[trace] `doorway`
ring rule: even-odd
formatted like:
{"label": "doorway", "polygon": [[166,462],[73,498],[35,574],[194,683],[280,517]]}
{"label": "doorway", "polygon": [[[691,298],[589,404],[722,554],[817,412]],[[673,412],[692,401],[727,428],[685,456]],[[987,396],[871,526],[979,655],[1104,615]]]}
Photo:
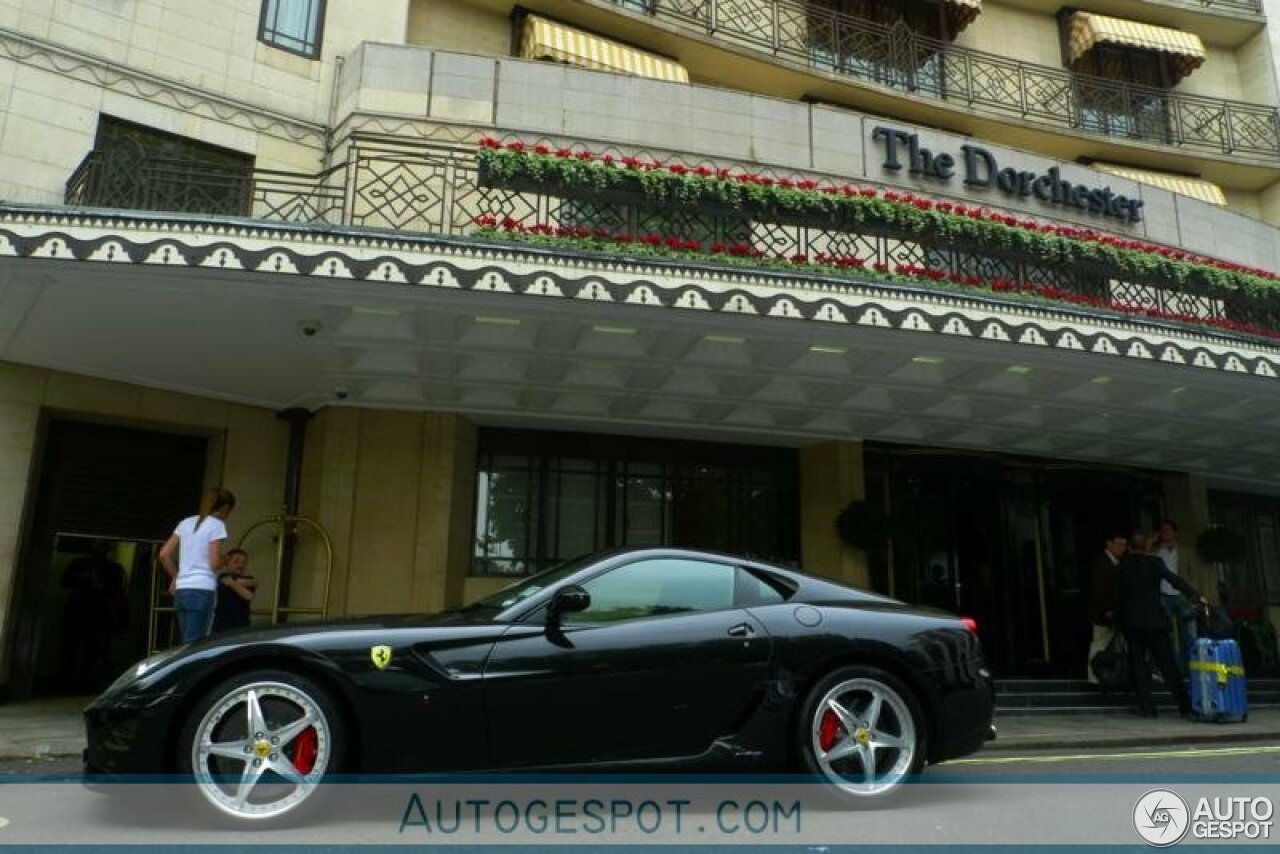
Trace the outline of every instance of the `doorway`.
{"label": "doorway", "polygon": [[1162,491],[1159,477],[1138,471],[926,450],[876,447],[867,453],[868,482],[886,488],[893,541],[892,566],[871,572],[892,583],[881,586],[897,598],[976,618],[988,660],[999,677],[1084,678],[1090,633],[1083,583],[1083,572],[1109,532],[1152,528],[1161,519]]}
{"label": "doorway", "polygon": [[178,520],[196,508],[205,475],[208,439],[201,437],[83,422],[54,417],[42,424],[34,507],[17,568],[11,677],[7,692],[10,697],[96,694],[130,663],[170,637],[167,588],[155,593],[156,553]]}

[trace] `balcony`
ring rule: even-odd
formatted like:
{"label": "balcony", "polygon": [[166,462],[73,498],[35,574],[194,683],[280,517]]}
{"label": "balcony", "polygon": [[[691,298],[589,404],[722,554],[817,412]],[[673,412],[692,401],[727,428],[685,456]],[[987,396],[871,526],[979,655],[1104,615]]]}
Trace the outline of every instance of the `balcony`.
{"label": "balcony", "polygon": [[[1162,146],[1189,153],[1222,155],[1280,166],[1280,113],[1275,106],[1203,97],[1072,73],[1064,69],[1035,65],[921,36],[903,23],[885,25],[791,0],[602,0],[632,12],[647,15],[716,42],[877,87],[939,102],[956,110],[1068,132]],[[1255,0],[1225,0],[1229,3],[1253,6]]]}
{"label": "balcony", "polygon": [[[1205,284],[1155,276],[1137,277],[1101,262],[1068,269],[1043,262],[1032,253],[989,245],[962,245],[951,239],[913,238],[875,227],[801,221],[712,207],[653,205],[642,198],[562,191],[552,186],[525,186],[490,180],[478,168],[475,147],[464,143],[422,142],[356,132],[348,138],[343,162],[313,175],[252,168],[243,175],[217,175],[171,159],[118,161],[120,154],[91,151],[66,183],[66,205],[240,217],[323,227],[358,227],[457,237],[471,235],[478,217],[595,229],[615,234],[663,234],[749,244],[775,258],[836,254],[856,261],[861,268],[925,267],[959,277],[1020,282],[1115,306],[1151,310],[1216,326],[1280,331],[1280,299],[1273,291],[1206,289]],[[726,167],[782,178],[798,177],[741,163],[721,163]],[[672,158],[691,169],[704,162]]]}

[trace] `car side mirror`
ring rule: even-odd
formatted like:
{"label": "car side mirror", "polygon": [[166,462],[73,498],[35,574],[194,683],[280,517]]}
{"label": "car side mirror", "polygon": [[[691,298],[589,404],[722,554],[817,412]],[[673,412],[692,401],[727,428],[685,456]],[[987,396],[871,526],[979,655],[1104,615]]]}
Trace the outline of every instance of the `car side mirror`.
{"label": "car side mirror", "polygon": [[585,611],[591,605],[591,598],[589,593],[579,585],[568,585],[557,590],[548,605],[548,615],[553,620],[558,620],[564,614]]}

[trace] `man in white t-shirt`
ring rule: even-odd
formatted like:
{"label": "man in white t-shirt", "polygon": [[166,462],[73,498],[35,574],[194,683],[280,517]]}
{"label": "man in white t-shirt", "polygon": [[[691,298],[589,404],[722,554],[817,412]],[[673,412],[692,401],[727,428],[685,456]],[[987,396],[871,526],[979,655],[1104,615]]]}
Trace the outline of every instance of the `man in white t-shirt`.
{"label": "man in white t-shirt", "polygon": [[[1161,586],[1161,595],[1165,610],[1176,623],[1179,641],[1177,648],[1183,652],[1179,657],[1180,665],[1185,672],[1187,668],[1188,652],[1198,636],[1194,607],[1167,581],[1162,581]],[[1174,574],[1179,574],[1179,553],[1177,539],[1177,524],[1167,518],[1161,523],[1155,555],[1161,559],[1168,570]]]}

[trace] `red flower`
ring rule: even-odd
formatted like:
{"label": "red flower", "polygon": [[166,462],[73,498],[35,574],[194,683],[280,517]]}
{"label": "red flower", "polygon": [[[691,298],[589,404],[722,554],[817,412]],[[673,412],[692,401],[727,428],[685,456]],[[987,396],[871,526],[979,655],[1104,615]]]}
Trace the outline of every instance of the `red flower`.
{"label": "red flower", "polygon": [[534,149],[535,153],[542,155],[547,155],[551,153],[550,147],[544,144],[537,144]]}

